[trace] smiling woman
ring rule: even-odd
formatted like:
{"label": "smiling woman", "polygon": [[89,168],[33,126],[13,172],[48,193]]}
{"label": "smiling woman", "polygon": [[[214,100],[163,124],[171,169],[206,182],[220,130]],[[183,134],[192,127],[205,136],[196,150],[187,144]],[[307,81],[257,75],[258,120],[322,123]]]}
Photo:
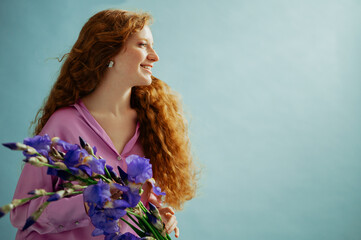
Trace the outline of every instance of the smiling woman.
{"label": "smiling woman", "polygon": [[[56,136],[70,143],[77,143],[80,135],[90,144],[98,147],[98,154],[107,160],[107,164],[114,168],[118,166],[127,171],[125,160],[129,155],[135,154],[149,158],[153,168],[154,178],[167,195],[163,202],[153,194],[151,186],[147,184],[141,199],[145,205],[150,202],[158,207],[168,233],[175,231],[175,237],[180,235],[173,209],[181,209],[185,201],[194,198],[196,187],[196,170],[191,157],[187,126],[179,99],[169,86],[152,75],[152,65],[160,59],[153,48],[153,38],[149,26],[151,15],[144,13],[137,13],[120,10],[106,10],[98,13],[89,19],[82,29],[77,40],[69,54],[67,54],[59,76],[53,87],[45,104],[39,111],[35,123],[35,134]],[[84,207],[83,199],[79,196],[62,199],[49,206],[35,224],[24,231],[18,231],[16,239],[88,239],[94,229]],[[13,198],[24,198],[30,190],[41,188],[50,191],[59,191],[62,187],[62,180],[56,177],[47,175],[44,169],[25,165],[21,175]],[[39,198],[21,206],[12,211],[11,220],[14,227],[21,228],[29,215],[47,199]],[[121,225],[122,232],[133,232],[127,226]]]}
{"label": "smiling woman", "polygon": [[138,86],[147,85],[151,84],[152,79],[151,78],[152,73],[151,68],[153,67],[153,63],[159,60],[158,56],[152,47],[153,43],[153,39],[152,34],[150,28],[146,24],[143,29],[131,35],[125,44],[123,50],[118,53],[112,60],[114,65],[106,74],[105,78],[117,79],[119,84],[132,86]]}

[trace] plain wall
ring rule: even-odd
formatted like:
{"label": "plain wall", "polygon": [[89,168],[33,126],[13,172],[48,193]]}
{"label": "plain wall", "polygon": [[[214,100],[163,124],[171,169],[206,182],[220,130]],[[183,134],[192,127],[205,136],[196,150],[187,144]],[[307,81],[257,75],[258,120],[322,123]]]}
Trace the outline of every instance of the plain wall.
{"label": "plain wall", "polygon": [[[142,9],[151,13],[155,20],[152,28],[155,44],[160,60],[153,68],[154,75],[165,81],[182,95],[190,126],[190,134],[194,155],[203,168],[198,196],[185,205],[185,209],[177,214],[182,239],[315,240],[361,239],[361,56],[361,1],[309,0],[302,1],[260,0],[197,1],[151,0],[1,0],[0,5],[0,94],[1,120],[0,142],[21,141],[30,134],[28,127],[56,78],[61,65],[55,58],[67,53],[75,41],[82,26],[90,16],[103,9],[116,8],[131,10]],[[1,147],[0,206],[11,201],[22,166],[21,154]],[[0,239],[13,239],[16,231],[6,216],[0,220]]]}

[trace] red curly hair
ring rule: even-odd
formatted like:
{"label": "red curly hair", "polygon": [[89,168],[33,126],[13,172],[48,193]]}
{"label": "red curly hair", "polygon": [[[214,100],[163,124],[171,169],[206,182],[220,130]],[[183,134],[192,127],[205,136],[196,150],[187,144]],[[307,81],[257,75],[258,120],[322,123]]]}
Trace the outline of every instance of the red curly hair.
{"label": "red curly hair", "polygon": [[[188,135],[188,129],[179,98],[164,82],[152,76],[153,81],[150,86],[132,87],[131,105],[137,112],[140,125],[140,139],[146,156],[154,166],[153,173],[157,182],[166,193],[165,203],[178,210],[182,209],[184,202],[195,197],[197,171],[192,159]],[[132,33],[140,30],[152,20],[151,16],[147,13],[137,13],[120,10],[104,10],[92,16],[83,27],[76,42],[69,53],[64,56],[65,60],[63,64],[59,75],[44,105],[37,114],[34,121],[35,125],[34,133],[39,134],[51,115],[58,109],[73,104],[79,99],[89,94],[97,87],[105,72],[108,63],[115,55],[121,51],[124,44]]]}

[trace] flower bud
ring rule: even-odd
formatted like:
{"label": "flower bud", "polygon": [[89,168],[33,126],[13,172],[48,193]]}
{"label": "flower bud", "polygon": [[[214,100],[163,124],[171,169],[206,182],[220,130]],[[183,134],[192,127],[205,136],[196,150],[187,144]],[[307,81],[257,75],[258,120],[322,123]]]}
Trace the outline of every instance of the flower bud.
{"label": "flower bud", "polygon": [[36,149],[32,147],[29,146],[28,145],[24,151],[26,153],[30,155],[34,155],[38,153]]}
{"label": "flower bud", "polygon": [[36,189],[34,190],[29,192],[28,194],[31,195],[45,196],[47,192],[43,189]]}
{"label": "flower bud", "polygon": [[44,164],[40,162],[37,158],[38,157],[31,157],[29,158],[24,160],[24,162],[25,162],[37,167],[42,167],[43,165]]}
{"label": "flower bud", "polygon": [[55,144],[61,139],[58,137],[53,137],[51,140],[52,143]]}
{"label": "flower bud", "polygon": [[42,156],[37,156],[36,158],[40,161],[38,162],[47,163],[48,163],[48,159],[46,157]]}
{"label": "flower bud", "polygon": [[24,151],[26,148],[28,146],[22,143],[16,142],[18,143],[3,143],[3,147],[4,146],[12,150],[19,150]]}
{"label": "flower bud", "polygon": [[54,194],[50,196],[47,200],[47,202],[49,202],[56,201],[60,199],[64,196],[65,192],[65,190],[62,190],[58,191]]}
{"label": "flower bud", "polygon": [[59,160],[63,160],[64,155],[63,153],[58,151],[55,147],[52,147],[51,149],[50,156],[56,159],[54,159],[55,161]]}
{"label": "flower bud", "polygon": [[59,169],[64,170],[68,169],[66,165],[62,162],[54,162],[54,164],[53,165],[57,167],[59,167]]}

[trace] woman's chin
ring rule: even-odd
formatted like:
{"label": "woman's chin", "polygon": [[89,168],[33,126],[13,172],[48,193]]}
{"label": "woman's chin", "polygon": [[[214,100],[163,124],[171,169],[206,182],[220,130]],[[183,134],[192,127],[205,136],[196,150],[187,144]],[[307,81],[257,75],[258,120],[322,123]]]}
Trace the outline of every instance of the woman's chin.
{"label": "woman's chin", "polygon": [[145,79],[147,80],[142,83],[138,85],[140,86],[147,86],[151,85],[152,81],[151,76],[149,79]]}

